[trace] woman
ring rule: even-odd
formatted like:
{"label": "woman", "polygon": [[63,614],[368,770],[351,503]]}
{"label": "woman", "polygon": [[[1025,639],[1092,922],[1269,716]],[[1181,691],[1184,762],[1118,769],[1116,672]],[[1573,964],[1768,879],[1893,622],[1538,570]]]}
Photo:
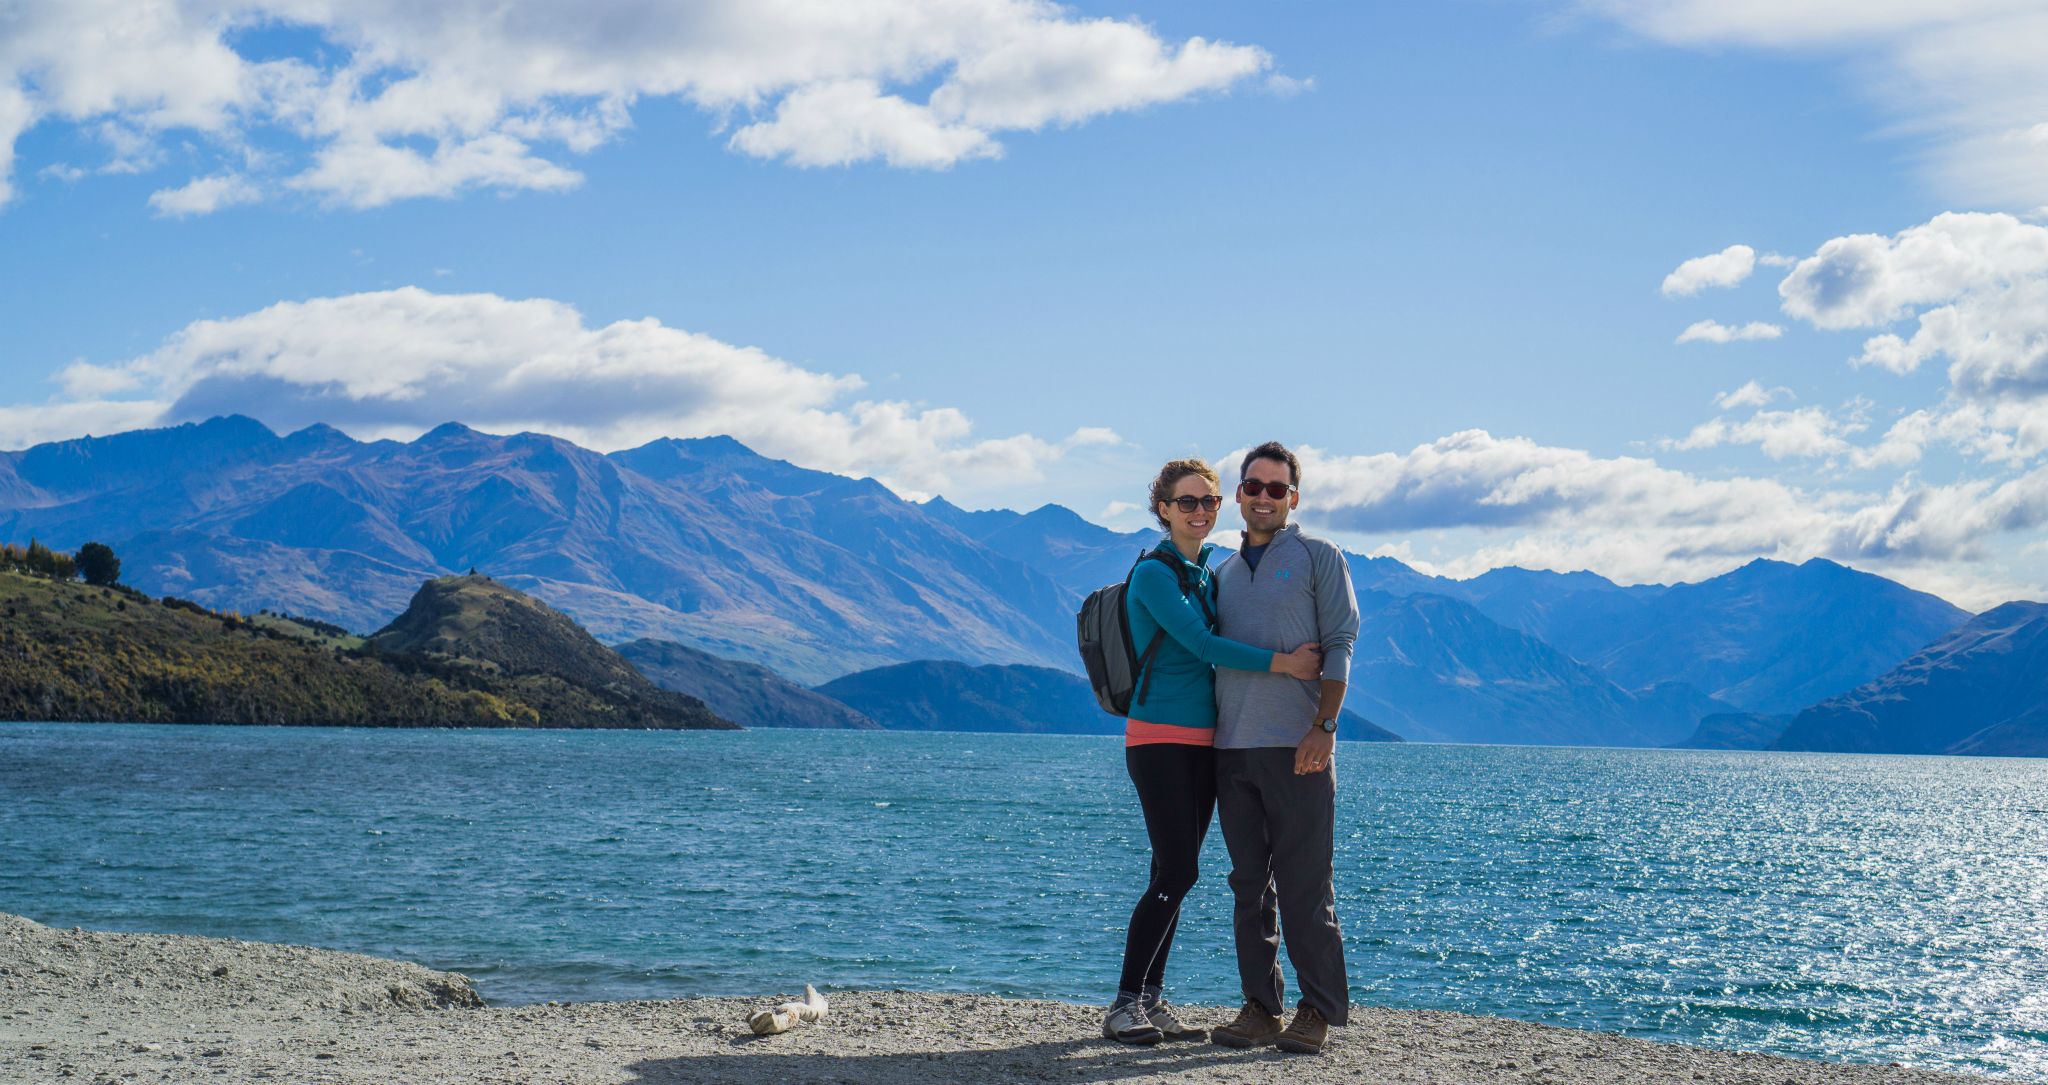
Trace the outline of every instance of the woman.
{"label": "woman", "polygon": [[1104,1036],[1131,1044],[1206,1037],[1206,1031],[1185,1026],[1162,997],[1163,974],[1183,898],[1197,880],[1199,855],[1215,806],[1214,732],[1216,719],[1212,666],[1278,672],[1309,680],[1320,676],[1320,654],[1312,644],[1281,654],[1221,638],[1214,633],[1215,587],[1206,563],[1214,548],[1204,543],[1222,506],[1218,475],[1203,460],[1187,459],[1167,463],[1151,485],[1151,509],[1169,536],[1133,570],[1124,600],[1131,640],[1141,655],[1150,652],[1150,670],[1141,670],[1126,728],[1126,764],[1138,794],[1153,854],[1150,885],[1133,910],[1117,996],[1104,1021]]}

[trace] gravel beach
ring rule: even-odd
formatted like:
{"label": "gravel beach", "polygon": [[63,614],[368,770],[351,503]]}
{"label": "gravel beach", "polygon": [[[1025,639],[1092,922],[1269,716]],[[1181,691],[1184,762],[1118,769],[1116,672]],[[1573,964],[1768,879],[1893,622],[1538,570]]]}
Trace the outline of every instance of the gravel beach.
{"label": "gravel beach", "polygon": [[[1428,1083],[1504,1082],[1585,1085],[1663,1083],[1978,1083],[1993,1079],[1874,1066],[1831,1064],[1708,1050],[1452,1013],[1364,1009],[1321,1057],[1230,1051],[1200,1042],[1131,1049],[1099,1039],[1099,1010],[1086,1006],[959,995],[831,991],[828,1019],[779,1036],[753,1038],[744,1024],[748,1012],[797,994],[771,991],[754,1000],[711,999],[486,1007],[466,978],[406,963],[324,950],[207,938],[58,929],[0,914],[0,1082],[693,1083],[1155,1082]],[[1207,1008],[1189,1016],[1221,1022],[1229,1011]]]}

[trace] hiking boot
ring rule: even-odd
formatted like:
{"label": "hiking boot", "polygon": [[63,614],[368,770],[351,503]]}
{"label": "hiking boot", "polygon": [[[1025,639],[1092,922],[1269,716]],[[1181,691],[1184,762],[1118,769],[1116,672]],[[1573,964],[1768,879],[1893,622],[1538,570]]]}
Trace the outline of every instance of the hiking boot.
{"label": "hiking boot", "polygon": [[1166,1038],[1164,1034],[1148,1017],[1142,999],[1118,1003],[1109,1010],[1104,1020],[1103,1033],[1105,1038],[1129,1044],[1155,1044]]}
{"label": "hiking boot", "polygon": [[1200,1041],[1208,1038],[1208,1030],[1191,1026],[1179,1018],[1174,1008],[1163,999],[1149,1003],[1147,1010],[1147,1018],[1161,1033],[1166,1040],[1179,1041]]}
{"label": "hiking boot", "polygon": [[1276,1045],[1280,1050],[1300,1054],[1320,1054],[1327,1041],[1330,1026],[1320,1011],[1308,1006],[1299,1007],[1293,1022],[1277,1038]]}
{"label": "hiking boot", "polygon": [[1256,1002],[1246,1001],[1233,1021],[1210,1031],[1210,1038],[1213,1043],[1234,1048],[1248,1048],[1272,1043],[1281,1035],[1283,1023],[1278,1016],[1268,1013]]}

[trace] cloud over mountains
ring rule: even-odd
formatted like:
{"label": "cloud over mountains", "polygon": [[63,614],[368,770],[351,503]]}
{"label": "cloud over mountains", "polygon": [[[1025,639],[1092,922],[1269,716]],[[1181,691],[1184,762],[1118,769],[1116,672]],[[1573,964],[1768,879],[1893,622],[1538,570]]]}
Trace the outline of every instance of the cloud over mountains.
{"label": "cloud over mountains", "polygon": [[774,455],[833,472],[876,475],[907,494],[1029,480],[1071,450],[1118,441],[1107,428],[1085,427],[1053,440],[1026,434],[975,440],[971,420],[958,409],[863,397],[861,377],[814,372],[769,354],[644,319],[593,327],[570,305],[547,299],[509,299],[490,294],[441,294],[411,288],[280,303],[236,318],[194,321],[147,354],[117,365],[72,364],[57,375],[71,401],[51,406],[0,410],[0,442],[16,446],[85,429],[100,432],[245,412],[283,430],[324,422],[363,438],[410,438],[452,417],[494,432],[550,432],[602,451],[633,446],[659,437],[731,435]]}
{"label": "cloud over mountains", "polygon": [[[1082,18],[1043,0],[878,0],[866,3],[618,0],[595,6],[558,0],[335,3],[317,0],[28,0],[0,9],[0,205],[10,198],[17,141],[31,127],[54,119],[94,132],[110,153],[98,170],[130,173],[156,165],[167,139],[194,139],[211,149],[216,169],[158,192],[151,202],[164,215],[198,214],[292,190],[331,204],[362,208],[474,189],[552,190],[581,183],[563,156],[587,153],[630,129],[637,101],[672,97],[699,107],[738,152],[813,166],[878,161],[901,167],[938,168],[1002,153],[999,137],[1229,89],[1273,67],[1264,49],[1195,38],[1171,43],[1135,19]],[[76,163],[53,163],[67,177],[88,172]]]}

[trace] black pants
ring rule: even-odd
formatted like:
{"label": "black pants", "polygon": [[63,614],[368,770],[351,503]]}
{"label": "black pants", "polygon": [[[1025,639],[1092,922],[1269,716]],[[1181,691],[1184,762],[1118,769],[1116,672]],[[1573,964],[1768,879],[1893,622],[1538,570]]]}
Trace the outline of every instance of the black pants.
{"label": "black pants", "polygon": [[1217,790],[1221,824],[1233,867],[1229,880],[1234,896],[1233,926],[1243,994],[1277,1016],[1283,1012],[1283,978],[1277,962],[1282,932],[1304,1005],[1314,1007],[1334,1026],[1348,1021],[1348,983],[1333,894],[1334,767],[1303,775],[1293,774],[1294,747],[1217,750]]}
{"label": "black pants", "polygon": [[1215,752],[1211,747],[1174,744],[1151,744],[1126,747],[1127,768],[1138,794],[1152,851],[1151,876],[1146,892],[1133,909],[1118,990],[1131,993],[1162,986],[1165,967],[1183,899],[1198,879],[1200,852],[1214,812],[1216,791]]}

